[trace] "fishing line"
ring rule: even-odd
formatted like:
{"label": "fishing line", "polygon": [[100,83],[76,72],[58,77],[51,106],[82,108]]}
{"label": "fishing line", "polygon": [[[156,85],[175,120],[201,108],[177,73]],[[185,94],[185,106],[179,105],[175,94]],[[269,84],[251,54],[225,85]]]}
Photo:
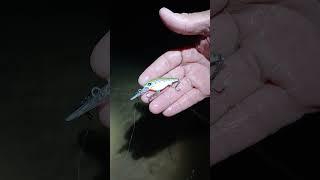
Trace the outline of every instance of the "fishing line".
{"label": "fishing line", "polygon": [[132,142],[135,129],[135,114],[136,110],[134,110],[133,115],[133,132],[131,134],[130,140],[129,141],[128,148],[125,158],[126,159],[129,152],[130,152],[131,142]]}

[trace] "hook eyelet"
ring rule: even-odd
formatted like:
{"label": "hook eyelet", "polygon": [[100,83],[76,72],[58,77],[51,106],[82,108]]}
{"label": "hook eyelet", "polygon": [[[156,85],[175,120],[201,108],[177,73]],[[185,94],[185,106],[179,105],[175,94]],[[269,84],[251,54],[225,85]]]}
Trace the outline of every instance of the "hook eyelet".
{"label": "hook eyelet", "polygon": [[91,91],[91,93],[93,97],[97,97],[97,96],[101,95],[101,89],[97,87],[94,87]]}

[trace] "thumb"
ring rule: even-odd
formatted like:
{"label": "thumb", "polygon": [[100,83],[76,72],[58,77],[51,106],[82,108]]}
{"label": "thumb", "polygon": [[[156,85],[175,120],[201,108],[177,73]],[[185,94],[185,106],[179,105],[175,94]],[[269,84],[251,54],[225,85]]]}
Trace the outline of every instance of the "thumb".
{"label": "thumb", "polygon": [[94,48],[90,58],[90,63],[93,70],[96,74],[105,79],[109,78],[110,76],[110,31],[104,35],[104,36],[97,44]]}
{"label": "thumb", "polygon": [[192,13],[175,13],[166,8],[161,8],[159,12],[160,17],[166,26],[171,30],[177,33],[185,35],[203,35],[208,36],[210,32],[210,10],[200,12]]}

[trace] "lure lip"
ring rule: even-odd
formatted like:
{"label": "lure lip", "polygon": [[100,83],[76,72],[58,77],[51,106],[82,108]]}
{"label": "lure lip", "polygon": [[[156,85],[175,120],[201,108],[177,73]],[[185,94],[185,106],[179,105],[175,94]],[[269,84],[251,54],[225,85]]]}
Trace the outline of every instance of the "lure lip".
{"label": "lure lip", "polygon": [[138,90],[134,96],[130,98],[131,101],[135,99],[140,96],[141,96],[146,93],[149,89],[148,87],[144,87],[144,88]]}

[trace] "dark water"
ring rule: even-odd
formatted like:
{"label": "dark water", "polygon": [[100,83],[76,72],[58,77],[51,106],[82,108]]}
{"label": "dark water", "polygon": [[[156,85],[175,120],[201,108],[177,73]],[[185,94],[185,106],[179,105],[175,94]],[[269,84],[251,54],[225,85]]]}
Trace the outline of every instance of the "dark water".
{"label": "dark water", "polygon": [[317,145],[319,135],[318,126],[319,128],[320,113],[316,113],[312,114],[307,114],[296,122],[282,129],[276,133],[260,142],[237,154],[217,165],[211,169],[211,176],[213,179],[226,178],[226,179],[231,178],[262,179],[317,179],[319,176],[318,170],[316,165],[319,160],[319,149]]}

